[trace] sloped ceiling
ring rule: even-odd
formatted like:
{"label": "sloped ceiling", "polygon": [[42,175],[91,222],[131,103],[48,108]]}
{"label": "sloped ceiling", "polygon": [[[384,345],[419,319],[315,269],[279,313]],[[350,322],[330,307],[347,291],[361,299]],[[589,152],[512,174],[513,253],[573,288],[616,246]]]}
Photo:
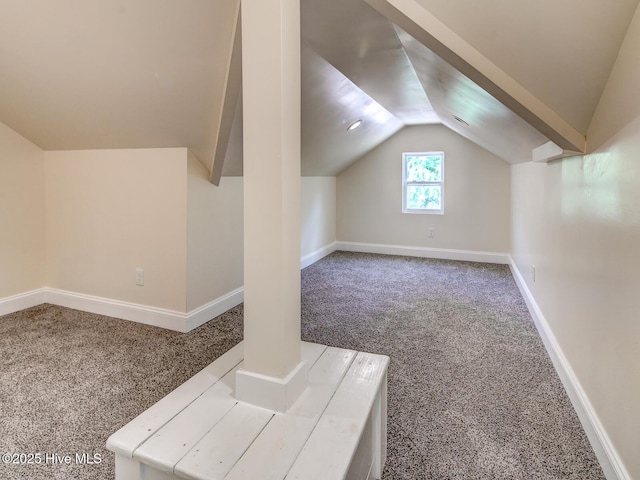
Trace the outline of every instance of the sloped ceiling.
{"label": "sloped ceiling", "polygon": [[[67,149],[159,147],[188,146],[208,166],[213,155],[214,132],[222,101],[235,7],[233,0],[91,0],[0,0],[0,120],[46,150]],[[302,64],[302,172],[307,175],[334,175],[405,125],[429,123],[439,121],[511,163],[530,159],[530,147],[547,141],[543,135],[362,0],[301,0],[303,49]],[[578,0],[518,2],[499,0],[415,0],[416,4],[440,20],[581,133],[585,134],[638,0]],[[240,174],[242,117],[237,113],[222,174]],[[358,117],[366,120],[361,128],[347,134],[346,125]],[[470,127],[452,120],[463,112]]]}
{"label": "sloped ceiling", "polygon": [[45,150],[92,149],[189,146],[197,156],[211,157],[213,145],[212,134],[226,75],[224,59],[229,49],[235,2],[227,0],[188,0],[184,1],[146,0],[0,0],[0,120]]}
{"label": "sloped ceiling", "polygon": [[[303,45],[302,54],[303,61],[302,76],[302,124],[301,151],[303,175],[335,175],[355,160],[361,157],[374,147],[404,127],[402,122],[311,49]],[[364,119],[360,127],[352,131],[347,130],[348,126],[357,119]]]}
{"label": "sloped ceiling", "polygon": [[561,0],[510,1],[500,0],[416,0],[421,6],[439,19],[542,101],[580,132],[586,133],[625,34],[638,4],[638,0]]}
{"label": "sloped ceiling", "polygon": [[442,123],[471,141],[510,163],[524,162],[531,160],[531,150],[547,142],[547,138],[485,91],[408,34],[398,28],[398,34],[426,90],[436,111],[441,115]]}
{"label": "sloped ceiling", "polygon": [[421,124],[439,121],[395,31],[393,24],[364,2],[359,0],[301,0],[301,30],[304,41],[319,55],[406,125]]}

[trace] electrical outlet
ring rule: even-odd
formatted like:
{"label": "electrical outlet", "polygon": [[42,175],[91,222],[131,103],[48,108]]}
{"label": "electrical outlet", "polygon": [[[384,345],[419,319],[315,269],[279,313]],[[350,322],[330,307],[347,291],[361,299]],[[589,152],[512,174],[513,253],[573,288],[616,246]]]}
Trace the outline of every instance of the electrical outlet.
{"label": "electrical outlet", "polygon": [[144,269],[136,269],[136,285],[140,286],[144,286]]}
{"label": "electrical outlet", "polygon": [[534,265],[532,265],[532,277],[534,283],[536,280],[536,266]]}
{"label": "electrical outlet", "polygon": [[429,227],[428,230],[428,238],[434,238],[435,236],[435,228],[431,227]]}

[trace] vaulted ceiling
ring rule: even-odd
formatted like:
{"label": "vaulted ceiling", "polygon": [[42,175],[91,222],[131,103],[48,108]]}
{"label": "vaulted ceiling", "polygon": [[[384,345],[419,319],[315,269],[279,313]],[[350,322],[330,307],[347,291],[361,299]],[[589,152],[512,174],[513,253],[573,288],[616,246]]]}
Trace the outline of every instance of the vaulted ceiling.
{"label": "vaulted ceiling", "polygon": [[[509,162],[529,161],[532,148],[548,141],[549,133],[482,83],[415,33],[412,21],[388,20],[387,7],[434,18],[457,39],[502,75],[580,134],[585,135],[638,0],[578,0],[519,2],[492,0],[302,0],[302,170],[305,175],[334,175],[406,125],[441,122]],[[211,165],[215,147],[215,134],[222,107],[235,15],[236,0],[92,0],[0,0],[0,120],[46,150],[189,146],[205,165]],[[223,172],[227,175],[241,174],[241,105],[236,106]],[[365,121],[360,129],[347,133],[346,126],[359,117]]]}

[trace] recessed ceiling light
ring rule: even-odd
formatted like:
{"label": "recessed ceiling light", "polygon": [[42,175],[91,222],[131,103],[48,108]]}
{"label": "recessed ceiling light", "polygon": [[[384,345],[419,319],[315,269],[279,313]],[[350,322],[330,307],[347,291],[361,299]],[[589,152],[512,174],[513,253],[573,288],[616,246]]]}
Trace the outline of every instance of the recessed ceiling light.
{"label": "recessed ceiling light", "polygon": [[348,126],[347,131],[351,131],[357,128],[362,124],[362,120],[360,119],[359,119],[355,121]]}
{"label": "recessed ceiling light", "polygon": [[459,117],[454,115],[453,118],[460,123],[464,125],[469,126],[469,124],[464,120]]}

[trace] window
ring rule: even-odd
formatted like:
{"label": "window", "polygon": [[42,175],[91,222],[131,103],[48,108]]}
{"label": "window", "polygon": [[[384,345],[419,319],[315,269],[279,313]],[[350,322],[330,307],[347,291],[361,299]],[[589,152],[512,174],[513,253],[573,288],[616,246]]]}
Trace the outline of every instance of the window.
{"label": "window", "polygon": [[444,213],[443,197],[444,177],[444,152],[425,152],[423,153],[403,153],[403,213],[425,213],[440,214]]}

